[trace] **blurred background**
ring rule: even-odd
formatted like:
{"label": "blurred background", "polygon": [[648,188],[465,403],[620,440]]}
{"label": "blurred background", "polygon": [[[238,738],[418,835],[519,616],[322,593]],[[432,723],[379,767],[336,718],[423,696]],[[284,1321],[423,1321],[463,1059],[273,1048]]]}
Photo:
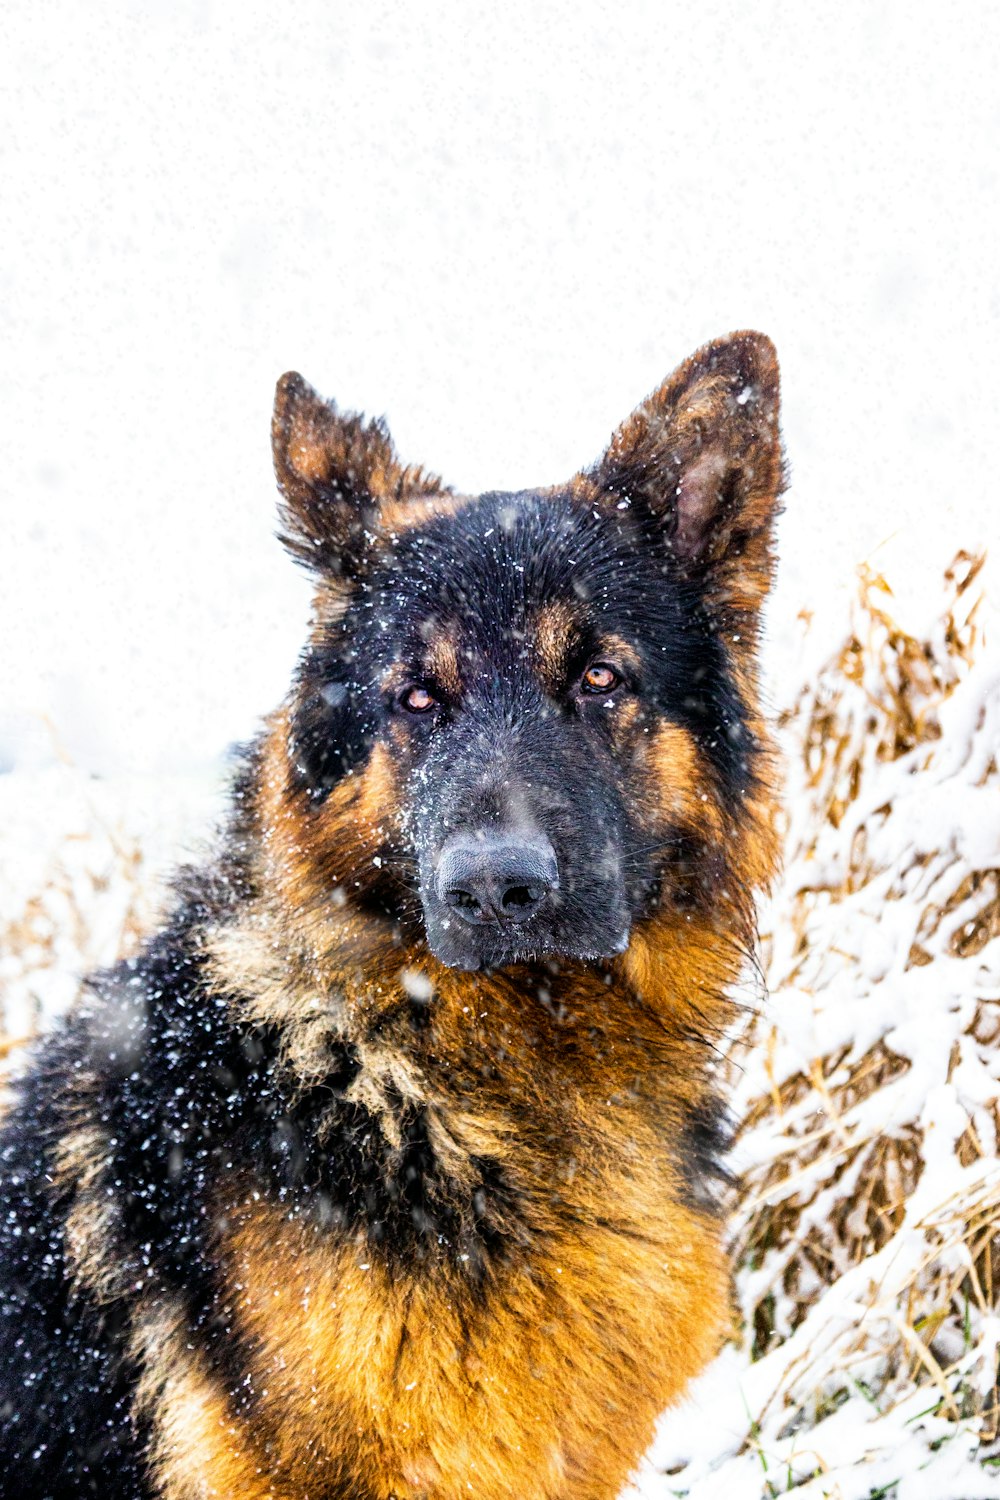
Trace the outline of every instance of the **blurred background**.
{"label": "blurred background", "polygon": [[909,582],[991,525],[1000,299],[996,223],[1000,13],[988,5],[651,3],[299,3],[7,0],[0,13],[4,196],[2,262],[3,587],[0,591],[0,765],[62,751],[92,769],[166,770],[210,763],[281,697],[302,636],[308,591],[274,542],[268,422],[274,379],[291,366],[343,406],[386,415],[401,453],[467,490],[559,481],[599,453],[614,425],[702,341],[736,327],[757,326],[773,336],[783,363],[786,441],[792,469],[779,595],[770,618],[777,651],[801,605],[818,608],[861,558],[894,548]]}

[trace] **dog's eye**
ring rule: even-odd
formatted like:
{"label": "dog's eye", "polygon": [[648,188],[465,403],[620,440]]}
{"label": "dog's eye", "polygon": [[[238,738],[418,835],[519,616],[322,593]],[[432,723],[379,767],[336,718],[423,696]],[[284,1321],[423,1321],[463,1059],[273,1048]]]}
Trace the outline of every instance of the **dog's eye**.
{"label": "dog's eye", "polygon": [[438,700],[424,687],[420,685],[413,685],[404,692],[400,700],[403,707],[409,712],[415,714],[422,714],[427,713],[438,706]]}
{"label": "dog's eye", "polygon": [[585,693],[591,695],[605,696],[611,693],[621,682],[621,677],[614,669],[603,663],[596,663],[589,667],[581,679],[581,690]]}

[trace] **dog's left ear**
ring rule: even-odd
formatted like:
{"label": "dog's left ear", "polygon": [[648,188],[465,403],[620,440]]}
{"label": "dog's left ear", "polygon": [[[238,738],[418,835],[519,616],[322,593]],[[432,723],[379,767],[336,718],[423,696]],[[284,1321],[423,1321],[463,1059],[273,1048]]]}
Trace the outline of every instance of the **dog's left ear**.
{"label": "dog's left ear", "polygon": [[378,527],[381,507],[387,502],[440,493],[441,482],[417,469],[400,466],[384,422],[338,411],[335,403],[324,401],[299,374],[291,372],[282,376],[277,385],[272,423],[272,447],[274,467],[283,502],[280,508],[281,539],[294,557],[312,571],[325,575],[352,575],[361,564],[368,544]]}
{"label": "dog's left ear", "polygon": [[615,502],[639,506],[666,529],[666,540],[681,575],[701,578],[709,597],[738,609],[757,609],[767,593],[772,576],[771,533],[784,481],[779,425],[779,369],[774,345],[761,333],[740,332],[708,344],[681,366],[616,432],[605,455],[587,477]]}

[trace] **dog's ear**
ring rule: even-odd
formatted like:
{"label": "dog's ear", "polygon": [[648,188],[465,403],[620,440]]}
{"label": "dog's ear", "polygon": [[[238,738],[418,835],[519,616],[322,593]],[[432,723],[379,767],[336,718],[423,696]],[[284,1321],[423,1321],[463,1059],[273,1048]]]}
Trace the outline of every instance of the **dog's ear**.
{"label": "dog's ear", "polygon": [[771,340],[759,333],[741,331],[704,346],[684,364],[617,430],[604,457],[588,475],[615,504],[637,505],[666,529],[666,541],[681,574],[702,579],[708,596],[739,609],[757,608],[769,589],[772,574],[771,533],[784,481],[779,425],[779,370]]}
{"label": "dog's ear", "polygon": [[380,508],[388,501],[404,501],[414,496],[441,493],[441,482],[417,469],[400,466],[384,422],[338,411],[334,403],[324,401],[300,375],[290,371],[277,384],[272,425],[272,447],[275,472],[282,497],[280,509],[281,539],[296,559],[315,572],[326,575],[352,574],[360,565],[369,542],[378,527]]}

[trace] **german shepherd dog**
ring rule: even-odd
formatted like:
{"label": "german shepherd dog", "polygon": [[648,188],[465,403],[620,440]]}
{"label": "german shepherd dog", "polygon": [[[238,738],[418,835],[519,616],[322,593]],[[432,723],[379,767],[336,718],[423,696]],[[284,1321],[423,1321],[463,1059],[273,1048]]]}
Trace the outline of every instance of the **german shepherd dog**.
{"label": "german shepherd dog", "polygon": [[21,1080],[0,1144],[0,1472],[17,1500],[93,1495],[106,1500],[613,1500],[641,1456],[660,1413],[721,1345],[731,1316],[716,1189],[725,1129],[715,1062],[754,937],[754,898],[775,869],[774,760],[758,700],[755,656],[782,477],[776,354],[765,336],[742,332],[704,347],[634,412],[593,467],[550,489],[465,497],[397,459],[384,425],[337,412],[294,373],[279,381],[272,432],[285,545],[316,579],[311,631],[288,697],[243,757],[217,862],[179,877],[173,915],[139,956],[93,978],[74,1018],[43,1044]]}

